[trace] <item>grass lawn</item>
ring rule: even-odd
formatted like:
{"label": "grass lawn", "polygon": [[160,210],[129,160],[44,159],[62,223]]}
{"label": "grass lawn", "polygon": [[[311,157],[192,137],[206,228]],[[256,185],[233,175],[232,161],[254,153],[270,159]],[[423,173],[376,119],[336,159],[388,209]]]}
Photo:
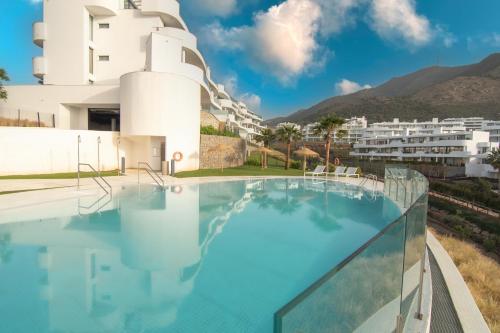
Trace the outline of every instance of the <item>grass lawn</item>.
{"label": "grass lawn", "polygon": [[200,177],[223,176],[299,176],[303,175],[303,171],[296,169],[292,169],[286,170],[283,168],[278,168],[270,167],[267,169],[263,169],[257,166],[249,165],[245,165],[240,167],[224,169],[222,173],[220,169],[210,169],[193,171],[179,172],[175,176],[179,178]]}
{"label": "grass lawn", "polygon": [[500,264],[482,253],[479,249],[472,244],[453,237],[441,234],[432,228],[429,228],[449,254],[463,277],[472,294],[492,333],[500,333]]}
{"label": "grass lawn", "polygon": [[[21,175],[4,176],[0,176],[0,180],[21,179],[77,179],[77,172],[73,172],[71,173],[65,173],[43,174]],[[112,171],[102,171],[100,176],[106,177],[115,176],[119,175],[117,169]],[[89,178],[98,174],[91,172],[80,172],[80,178]]]}

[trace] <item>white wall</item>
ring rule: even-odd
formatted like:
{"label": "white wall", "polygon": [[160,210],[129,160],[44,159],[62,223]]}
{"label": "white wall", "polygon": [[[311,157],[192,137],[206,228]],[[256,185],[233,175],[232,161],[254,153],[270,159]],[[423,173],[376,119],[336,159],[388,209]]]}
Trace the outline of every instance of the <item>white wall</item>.
{"label": "white wall", "polygon": [[[0,127],[0,175],[12,175],[67,172],[76,172],[78,159],[77,150],[78,135],[81,135],[80,156],[81,162],[88,163],[97,169],[97,138],[101,136],[101,170],[112,170],[118,168],[117,145],[118,132],[76,131],[45,128],[34,128]],[[127,155],[122,147],[121,155]]]}
{"label": "white wall", "polygon": [[[141,71],[146,68],[146,61],[147,41],[152,31],[157,27],[163,27],[160,17],[146,16],[141,15],[139,11],[135,10],[120,10],[117,16],[100,17],[96,17],[94,21],[94,36],[95,56],[94,63],[96,84],[119,84],[120,76],[128,72]],[[109,29],[99,29],[99,23],[107,23],[110,25]],[[99,61],[99,55],[106,55],[110,57],[108,61]],[[167,61],[166,58],[161,61]]]}
{"label": "white wall", "polygon": [[200,105],[201,99],[200,84],[186,77],[167,73],[143,72],[137,72],[124,75],[121,80],[121,132],[123,136],[151,136],[166,137],[166,159],[170,160],[175,152],[181,152],[184,156],[183,161],[176,164],[176,171],[191,170],[197,170],[199,166],[200,122]]}
{"label": "white wall", "polygon": [[[87,129],[87,124],[85,105],[112,107],[119,107],[119,100],[120,92],[118,86],[91,85],[83,86],[62,86],[40,85],[31,85],[29,86],[7,86],[8,97],[7,101],[0,101],[0,116],[7,112],[15,112],[19,109],[21,113],[26,112],[32,113],[37,112],[43,113],[47,115],[52,114],[56,114],[56,127],[63,129]],[[79,110],[79,108],[84,108],[84,110]],[[75,113],[70,113],[73,111],[78,111]]]}

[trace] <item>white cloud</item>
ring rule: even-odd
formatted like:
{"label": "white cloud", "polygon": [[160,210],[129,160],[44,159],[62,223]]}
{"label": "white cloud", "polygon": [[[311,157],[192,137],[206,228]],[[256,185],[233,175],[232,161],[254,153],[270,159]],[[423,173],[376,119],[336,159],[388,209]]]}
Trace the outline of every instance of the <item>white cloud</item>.
{"label": "white cloud", "polygon": [[256,112],[260,111],[261,104],[261,100],[260,96],[257,95],[252,93],[247,93],[240,95],[239,98],[242,102],[246,104],[247,107],[251,110]]}
{"label": "white cloud", "polygon": [[239,100],[246,104],[249,109],[253,111],[260,111],[261,103],[261,97],[253,93],[248,92],[244,93],[239,93],[238,81],[238,77],[234,73],[227,76],[222,80],[224,87],[225,91],[238,100]]}
{"label": "white cloud", "polygon": [[483,43],[489,46],[496,47],[500,47],[500,33],[491,33],[481,38],[482,43]]}
{"label": "white cloud", "polygon": [[240,50],[246,55],[254,68],[271,74],[284,84],[288,84],[297,76],[305,71],[315,61],[315,51],[319,49],[316,37],[318,30],[318,23],[321,13],[319,5],[311,0],[288,0],[280,4],[271,7],[266,11],[258,12],[254,17],[253,25],[226,29],[218,23],[212,24],[205,30],[203,35],[206,42],[219,49]]}
{"label": "white cloud", "polygon": [[326,48],[326,39],[333,35],[341,33],[344,29],[354,25],[359,18],[366,18],[369,25],[381,38],[399,43],[413,49],[427,44],[439,37],[445,47],[450,47],[456,43],[456,37],[438,25],[433,26],[426,17],[417,13],[415,0],[285,0],[279,4],[271,7],[265,11],[260,11],[254,14],[252,25],[225,28],[220,22],[215,22],[203,28],[200,32],[200,40],[215,51],[222,52],[232,51],[242,55],[253,69],[275,78],[284,85],[293,84],[298,76],[305,74],[313,75],[321,71],[335,52]]}
{"label": "white cloud", "polygon": [[331,35],[340,33],[345,27],[354,25],[356,18],[355,10],[363,5],[368,0],[313,0],[321,7],[321,16],[319,22],[320,32],[323,37],[327,37]]}
{"label": "white cloud", "polygon": [[33,4],[38,4],[43,2],[43,0],[31,0],[29,1]]}
{"label": "white cloud", "polygon": [[185,0],[184,2],[192,12],[199,15],[208,16],[214,16],[225,17],[229,16],[237,11],[237,0]]}
{"label": "white cloud", "polygon": [[403,41],[409,45],[415,47],[421,46],[431,41],[433,37],[432,27],[428,19],[425,16],[417,14],[415,0],[372,0],[370,11],[370,24],[377,34],[384,39],[392,41]]}
{"label": "white cloud", "polygon": [[372,86],[367,84],[363,85],[360,84],[356,82],[345,79],[342,79],[342,80],[336,83],[335,88],[337,94],[340,95],[346,95],[351,94],[357,92],[361,90],[368,89],[372,88]]}

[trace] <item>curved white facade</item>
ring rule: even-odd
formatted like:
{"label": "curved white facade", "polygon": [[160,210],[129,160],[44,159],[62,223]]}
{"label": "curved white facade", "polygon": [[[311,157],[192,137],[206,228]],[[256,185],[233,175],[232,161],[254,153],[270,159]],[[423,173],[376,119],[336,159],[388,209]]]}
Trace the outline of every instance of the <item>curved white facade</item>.
{"label": "curved white facade", "polygon": [[122,124],[121,133],[126,136],[157,136],[166,138],[166,154],[167,160],[171,159],[175,152],[181,152],[185,158],[175,166],[180,170],[191,170],[199,168],[200,116],[200,87],[199,83],[184,76],[167,73],[147,72],[128,73],[122,77],[120,99]]}

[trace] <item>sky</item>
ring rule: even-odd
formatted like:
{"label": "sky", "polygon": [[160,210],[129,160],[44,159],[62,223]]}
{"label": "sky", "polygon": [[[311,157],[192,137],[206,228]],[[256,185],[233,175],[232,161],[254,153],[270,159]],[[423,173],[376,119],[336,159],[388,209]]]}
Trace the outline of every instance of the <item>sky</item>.
{"label": "sky", "polygon": [[[500,0],[238,0],[181,0],[181,13],[190,29],[198,38],[199,47],[211,68],[212,78],[224,84],[229,92],[263,115],[266,119],[291,113],[311,106],[329,97],[351,93],[361,89],[377,86],[391,78],[433,65],[452,66],[477,62],[493,52],[500,52]],[[8,71],[12,84],[37,83],[31,73],[31,58],[43,52],[32,41],[32,22],[42,20],[42,0],[0,0],[0,10],[3,14],[0,23],[0,66]]]}

